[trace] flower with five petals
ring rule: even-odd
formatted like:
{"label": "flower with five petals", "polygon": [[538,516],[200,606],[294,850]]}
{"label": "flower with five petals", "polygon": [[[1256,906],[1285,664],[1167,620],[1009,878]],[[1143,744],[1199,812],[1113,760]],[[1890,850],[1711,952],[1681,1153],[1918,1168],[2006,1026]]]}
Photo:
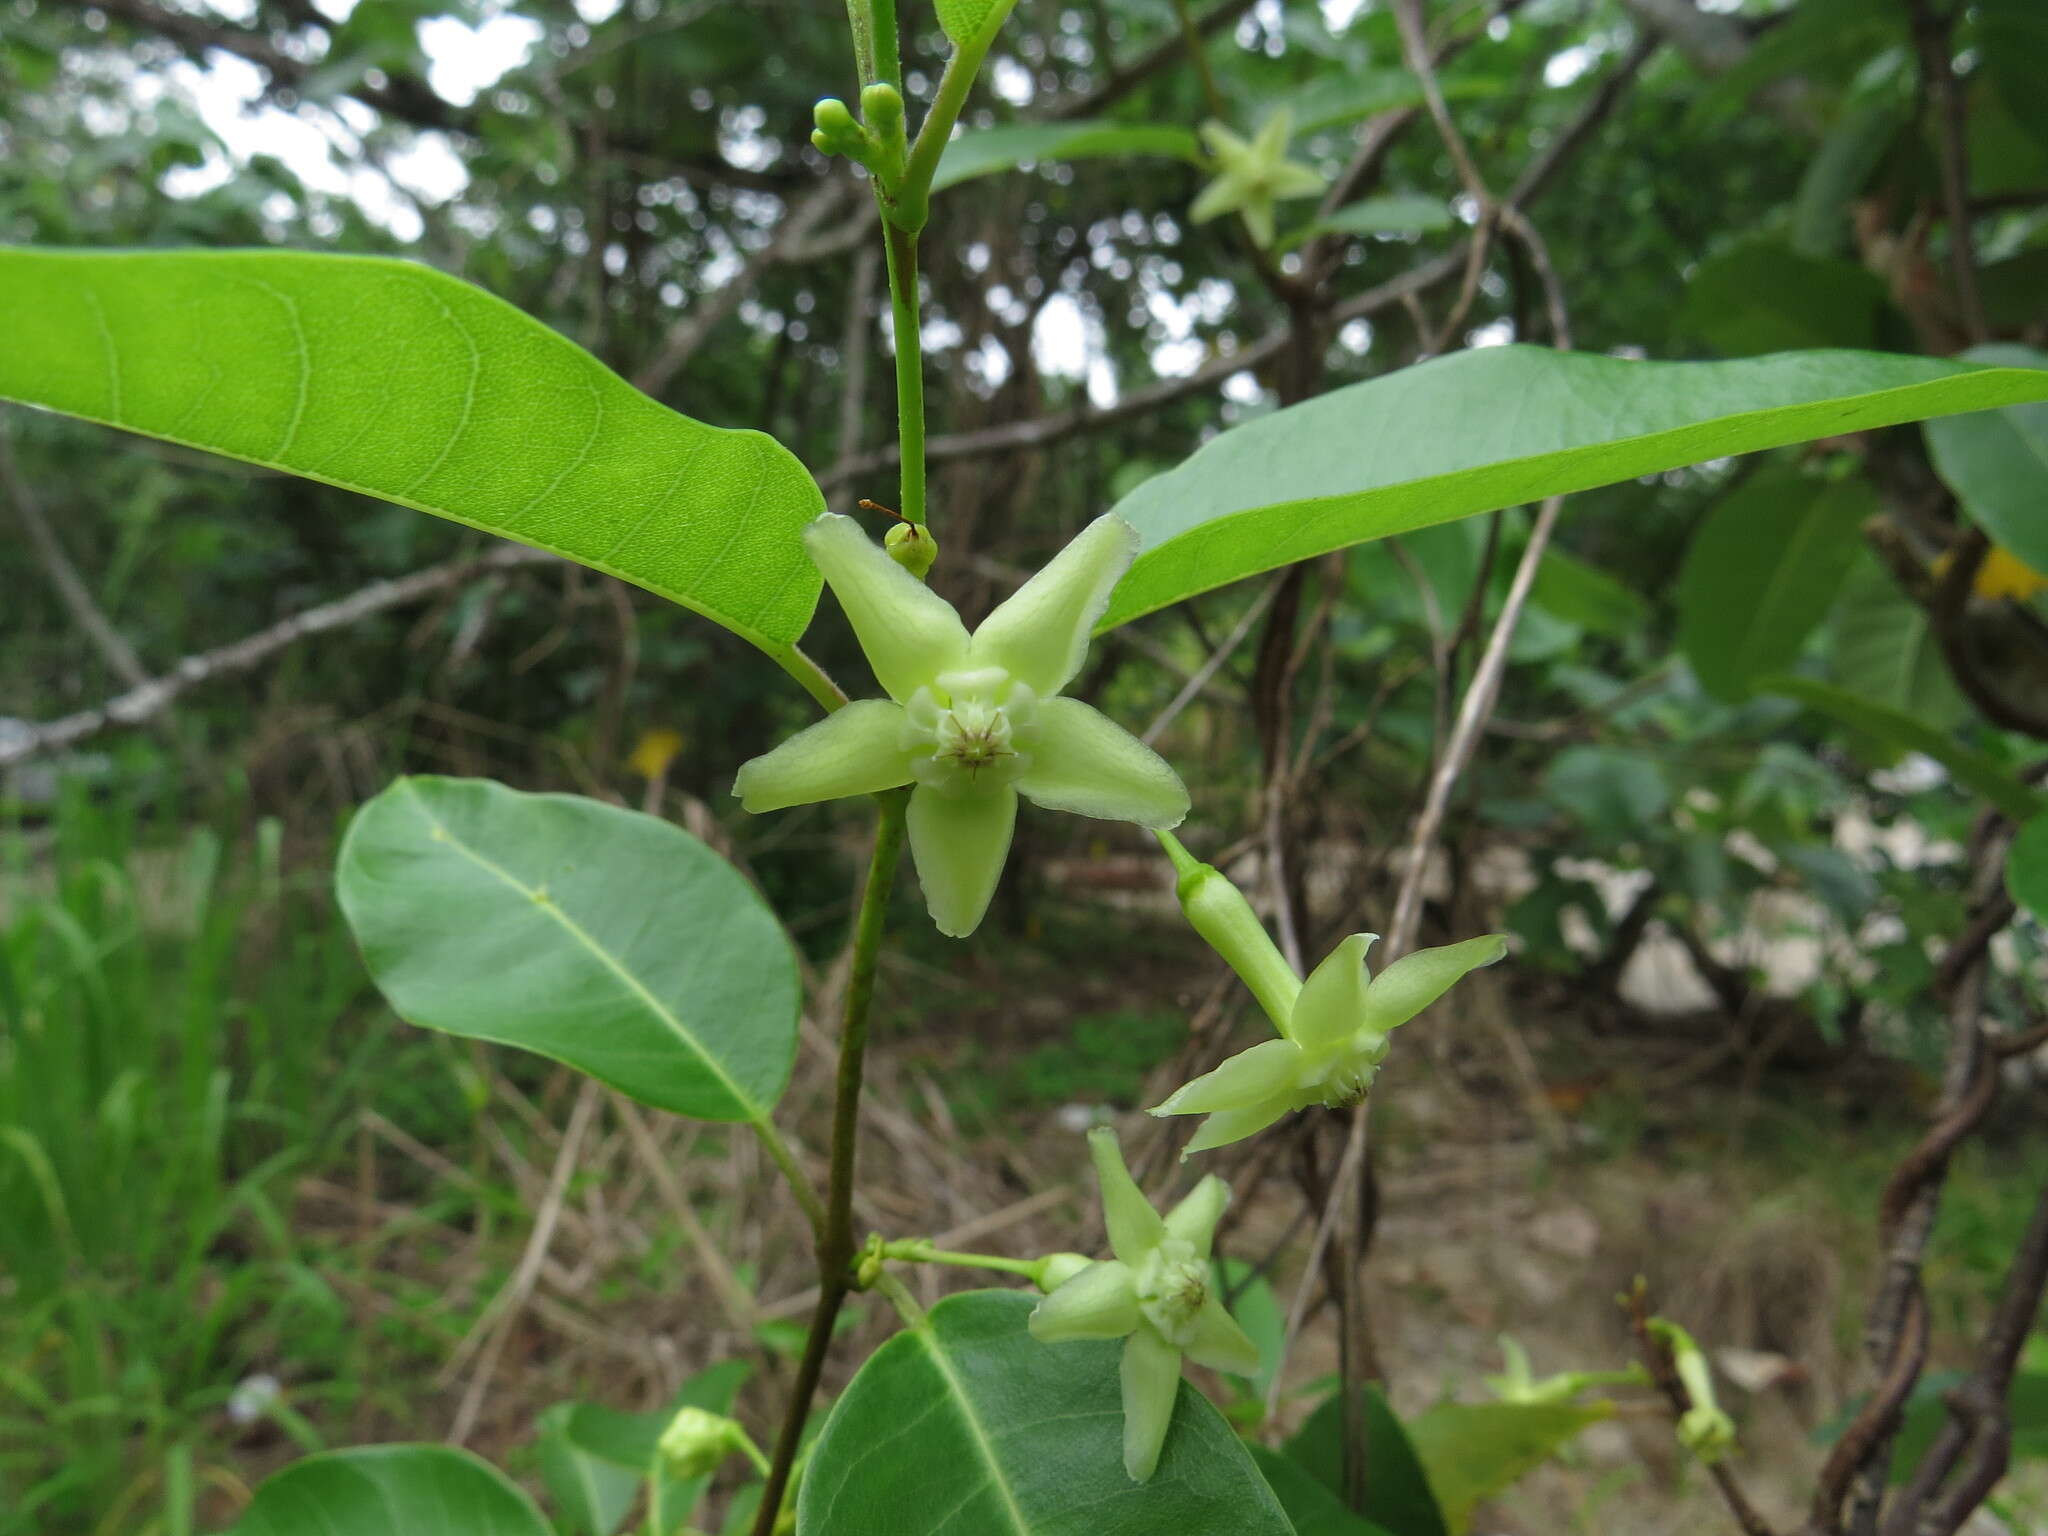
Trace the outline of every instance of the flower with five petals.
{"label": "flower with five petals", "polygon": [[1011,843],[1018,794],[1043,807],[1163,829],[1179,824],[1190,808],[1186,789],[1170,764],[1091,706],[1058,696],[1082,665],[1091,631],[1138,547],[1135,529],[1113,514],[1098,518],[969,634],[956,611],[844,517],[826,513],[804,532],[811,558],[833,589],[888,699],[853,701],[740,769],[734,791],[753,813],[913,785],[906,818],[910,849],[931,914],[942,933],[959,938],[972,933],[987,909]]}
{"label": "flower with five petals", "polygon": [[1309,167],[1287,158],[1286,152],[1292,132],[1292,114],[1283,108],[1269,117],[1249,142],[1218,122],[1203,123],[1201,131],[1217,164],[1218,173],[1196,198],[1189,211],[1192,222],[1202,223],[1231,211],[1239,212],[1257,247],[1270,249],[1275,239],[1275,205],[1277,201],[1316,195],[1324,189],[1324,179]]}
{"label": "flower with five petals", "polygon": [[1388,1032],[1416,1016],[1471,970],[1494,962],[1506,954],[1503,936],[1489,935],[1446,946],[1416,950],[1389,965],[1376,979],[1369,976],[1364,957],[1377,935],[1362,933],[1348,936],[1312,973],[1290,1000],[1269,985],[1259,992],[1283,1038],[1251,1047],[1177,1090],[1150,1112],[1156,1115],[1207,1114],[1182,1156],[1242,1140],[1293,1111],[1319,1104],[1336,1109],[1362,1101],[1388,1049]]}
{"label": "flower with five petals", "polygon": [[1113,1131],[1101,1127],[1088,1133],[1114,1259],[1090,1263],[1055,1288],[1033,1310],[1027,1323],[1034,1338],[1047,1342],[1125,1338],[1121,1364],[1125,1471],[1136,1482],[1148,1481],[1156,1468],[1178,1397],[1182,1355],[1218,1370],[1248,1376],[1260,1367],[1258,1349],[1226,1310],[1216,1289],[1210,1257],[1215,1228],[1229,1200],[1229,1188],[1215,1175],[1206,1176],[1185,1199],[1162,1218],[1132,1181]]}

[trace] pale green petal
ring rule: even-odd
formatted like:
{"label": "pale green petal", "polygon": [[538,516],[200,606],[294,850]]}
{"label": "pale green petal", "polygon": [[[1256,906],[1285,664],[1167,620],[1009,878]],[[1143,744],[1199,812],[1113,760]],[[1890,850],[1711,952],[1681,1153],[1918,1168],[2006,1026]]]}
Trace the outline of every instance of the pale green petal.
{"label": "pale green petal", "polygon": [[1190,807],[1188,792],[1176,772],[1162,757],[1091,706],[1072,699],[1054,698],[1039,705],[1029,769],[1015,782],[1017,790],[1039,806],[1103,819],[1128,821],[1152,828],[1171,828],[1183,821]]}
{"label": "pale green petal", "polygon": [[1164,1222],[1167,1233],[1190,1244],[1198,1258],[1207,1259],[1211,1253],[1215,1229],[1230,1200],[1230,1188],[1218,1177],[1212,1174],[1204,1177],[1187,1196],[1165,1215]]}
{"label": "pale green petal", "polygon": [[1247,199],[1241,210],[1241,214],[1255,244],[1262,249],[1270,249],[1276,234],[1273,200],[1270,192],[1263,191]]}
{"label": "pale green petal", "polygon": [[911,794],[907,820],[910,849],[930,914],[942,934],[963,938],[971,934],[982,920],[1002,872],[1013,833],[1017,802],[1015,791],[1003,785],[952,798],[920,784]]}
{"label": "pale green petal", "polygon": [[1231,162],[1241,160],[1249,156],[1252,147],[1249,143],[1221,122],[1210,120],[1200,125],[1199,132],[1213,154],[1220,160]]}
{"label": "pale green petal", "polygon": [[1156,1115],[1204,1113],[1259,1104],[1290,1089],[1305,1066],[1305,1053],[1299,1044],[1289,1038],[1262,1042],[1229,1058],[1209,1072],[1186,1083],[1150,1112]]}
{"label": "pale green petal", "polygon": [[1119,1338],[1133,1332],[1142,1320],[1131,1272],[1125,1264],[1113,1260],[1092,1264],[1039,1301],[1027,1320],[1031,1335],[1042,1342],[1055,1343],[1074,1340]]}
{"label": "pale green petal", "polygon": [[1180,1353],[1148,1325],[1138,1328],[1126,1341],[1120,1366],[1124,1419],[1124,1463],[1128,1475],[1136,1482],[1147,1482],[1155,1471],[1172,1418],[1180,1386]]}
{"label": "pale green petal", "polygon": [[1226,1310],[1219,1295],[1212,1291],[1195,1320],[1193,1337],[1185,1346],[1185,1356],[1198,1364],[1242,1376],[1254,1376],[1262,1366],[1258,1348]]}
{"label": "pale green petal", "polygon": [[1240,1141],[1266,1128],[1289,1112],[1292,1104],[1290,1098],[1277,1096],[1271,1100],[1253,1105],[1219,1111],[1207,1116],[1182,1152],[1182,1161],[1191,1155]]}
{"label": "pale green petal", "polygon": [[1118,1259],[1133,1267],[1144,1260],[1166,1234],[1163,1222],[1129,1175],[1115,1133],[1105,1126],[1089,1131],[1088,1139],[1099,1185],[1109,1243]]}
{"label": "pale green petal", "polygon": [[1239,200],[1239,184],[1234,174],[1227,172],[1206,185],[1191,204],[1189,211],[1190,222],[1197,224],[1205,223],[1237,207]]}
{"label": "pale green petal", "polygon": [[1284,160],[1274,168],[1268,180],[1270,195],[1276,199],[1283,200],[1317,195],[1325,189],[1326,183],[1323,177],[1311,168],[1296,161]]}
{"label": "pale green petal", "polygon": [[940,672],[962,666],[968,649],[967,631],[952,606],[899,565],[850,518],[826,513],[810,524],[803,535],[811,558],[837,597],[883,690],[901,703]]}
{"label": "pale green petal", "polygon": [[1107,513],[1090,524],[984,620],[971,637],[970,655],[973,666],[999,666],[1046,698],[1057,693],[1081,669],[1093,627],[1106,608],[1112,591],[1137,554],[1140,539],[1129,522]]}
{"label": "pale green petal", "polygon": [[750,813],[891,789],[911,781],[910,752],[901,742],[905,711],[900,705],[883,699],[851,702],[739,768],[734,790]]}
{"label": "pale green petal", "polygon": [[1388,966],[1372,983],[1366,995],[1363,1022],[1383,1032],[1409,1021],[1472,970],[1494,963],[1506,954],[1505,937],[1496,933],[1446,946],[1417,950]]}
{"label": "pale green petal", "polygon": [[1293,135],[1293,122],[1291,109],[1283,107],[1275,111],[1262,123],[1252,143],[1252,150],[1269,165],[1278,162],[1283,156]]}
{"label": "pale green petal", "polygon": [[1364,1019],[1368,981],[1365,958],[1376,934],[1351,934],[1309,976],[1297,1001],[1287,1034],[1312,1053],[1329,1050],[1350,1038]]}

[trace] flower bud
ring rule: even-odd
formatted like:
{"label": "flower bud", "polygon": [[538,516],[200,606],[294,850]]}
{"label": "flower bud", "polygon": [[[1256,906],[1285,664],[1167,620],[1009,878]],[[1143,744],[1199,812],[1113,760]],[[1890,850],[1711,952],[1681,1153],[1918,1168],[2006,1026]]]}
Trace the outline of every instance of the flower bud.
{"label": "flower bud", "polygon": [[1256,996],[1278,1030],[1285,1036],[1302,983],[1276,947],[1244,894],[1219,870],[1195,860],[1170,833],[1157,833],[1177,872],[1176,895],[1191,925],[1220,954]]}
{"label": "flower bud", "polygon": [[1089,1267],[1094,1261],[1081,1254],[1070,1252],[1062,1252],[1046,1256],[1039,1261],[1034,1282],[1041,1291],[1050,1293]]}
{"label": "flower bud", "polygon": [[864,164],[870,158],[872,144],[867,133],[854,118],[845,103],[834,98],[824,98],[814,106],[815,130],[811,136],[814,146],[827,155],[840,155]]}
{"label": "flower bud", "polygon": [[712,1473],[739,1444],[744,1435],[742,1427],[733,1419],[695,1407],[684,1407],[662,1432],[657,1445],[658,1453],[669,1474],[678,1478],[696,1478]]}
{"label": "flower bud", "polygon": [[938,555],[937,543],[926,526],[905,521],[891,526],[884,538],[884,548],[891,558],[920,580],[924,580]]}
{"label": "flower bud", "polygon": [[904,102],[896,88],[885,82],[876,82],[863,88],[860,98],[863,117],[878,136],[888,138],[901,125],[905,112]]}

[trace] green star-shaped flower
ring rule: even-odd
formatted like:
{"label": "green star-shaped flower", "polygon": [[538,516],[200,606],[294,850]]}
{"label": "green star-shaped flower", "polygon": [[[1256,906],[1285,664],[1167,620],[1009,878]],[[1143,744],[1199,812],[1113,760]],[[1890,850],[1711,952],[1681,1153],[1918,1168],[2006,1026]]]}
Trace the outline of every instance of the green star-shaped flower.
{"label": "green star-shaped flower", "polygon": [[1133,1481],[1147,1481],[1157,1466],[1179,1391],[1182,1355],[1218,1370],[1249,1376],[1259,1368],[1259,1352],[1225,1308],[1212,1283],[1210,1256],[1216,1225],[1229,1200],[1228,1186],[1211,1174],[1162,1219],[1130,1178],[1114,1132],[1102,1127],[1088,1133],[1114,1259],[1089,1264],[1057,1286],[1032,1312],[1028,1325],[1034,1338],[1050,1343],[1086,1339],[1126,1339],[1121,1364],[1125,1469]]}
{"label": "green star-shaped flower", "polygon": [[1262,249],[1271,248],[1275,237],[1275,205],[1278,201],[1317,195],[1325,189],[1324,179],[1311,168],[1287,158],[1286,151],[1292,132],[1291,112],[1283,108],[1268,118],[1249,143],[1218,121],[1205,122],[1200,130],[1218,166],[1218,174],[1200,193],[1189,211],[1193,222],[1202,223],[1231,211],[1239,212],[1255,243]]}
{"label": "green star-shaped flower", "polygon": [[810,555],[839,600],[888,700],[855,700],[740,769],[734,790],[753,813],[914,784],[906,823],[911,851],[933,920],[950,937],[972,934],[988,907],[1011,842],[1019,793],[1042,807],[1158,828],[1177,826],[1190,808],[1186,788],[1168,763],[1094,708],[1057,695],[1081,667],[1093,626],[1138,547],[1135,530],[1115,516],[1101,516],[969,634],[956,611],[844,517],[826,513],[804,532]]}
{"label": "green star-shaped flower", "polygon": [[1507,952],[1503,936],[1489,935],[1451,945],[1417,950],[1389,965],[1377,978],[1369,978],[1364,957],[1377,935],[1362,933],[1348,937],[1313,971],[1291,999],[1270,983],[1271,966],[1263,968],[1259,994],[1284,1038],[1251,1047],[1177,1090],[1150,1113],[1157,1115],[1203,1113],[1208,1116],[1182,1156],[1242,1140],[1289,1113],[1315,1104],[1344,1108],[1362,1101],[1388,1048],[1388,1032],[1416,1016],[1471,970],[1498,960]]}

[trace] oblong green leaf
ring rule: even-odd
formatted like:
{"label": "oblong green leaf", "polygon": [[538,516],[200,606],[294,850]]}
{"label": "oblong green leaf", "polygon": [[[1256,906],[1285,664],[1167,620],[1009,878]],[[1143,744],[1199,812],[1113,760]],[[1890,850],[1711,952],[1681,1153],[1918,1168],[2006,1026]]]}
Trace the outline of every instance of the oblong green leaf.
{"label": "oblong green leaf", "polygon": [[1223,432],[1174,469],[1143,483],[1114,508],[1140,531],[1144,549],[1114,593],[1102,629],[1250,575],[1372,539],[1714,458],[1944,414],[2048,398],[2048,371],[1988,367],[1874,353],[1818,352],[1709,363],[1656,363],[1516,346],[1465,351],[1338,390]]}
{"label": "oblong green leaf", "polygon": [[931,182],[934,191],[972,179],[1009,170],[1026,163],[1120,156],[1159,156],[1201,163],[1200,143],[1192,130],[1162,125],[1135,125],[1099,121],[1077,120],[1046,124],[1014,124],[966,133],[947,144]]}
{"label": "oblong green leaf", "polygon": [[649,1105],[708,1120],[762,1121],[788,1081],[796,1044],[799,983],[793,950],[774,916],[742,876],[703,843],[664,821],[576,796],[522,793],[482,779],[401,778],[357,811],[337,860],[337,895],[374,979],[396,1011],[415,1024],[530,1050],[580,1069]]}
{"label": "oblong green leaf", "polygon": [[[1365,1443],[1365,1482],[1362,1514],[1397,1536],[1448,1536],[1436,1498],[1405,1429],[1379,1390],[1367,1385],[1359,1389],[1359,1424]],[[1341,1398],[1334,1394],[1321,1403],[1284,1447],[1285,1455],[1330,1490],[1341,1495],[1344,1483],[1344,1418]]]}
{"label": "oblong green leaf", "polygon": [[823,508],[822,494],[800,461],[765,434],[708,427],[652,401],[567,339],[482,290],[415,262],[277,251],[91,253],[0,248],[0,396],[370,494],[529,544],[631,581],[707,616],[771,652],[788,648],[807,626],[821,583],[797,535]]}
{"label": "oblong green leaf", "polygon": [[1025,1331],[1032,1298],[1016,1291],[975,1291],[947,1298],[932,1309],[923,1326],[900,1332],[869,1359],[835,1405],[805,1474],[798,1506],[798,1536],[1156,1536],[1160,1532],[1288,1536],[1290,1523],[1235,1435],[1202,1396],[1183,1383],[1158,1470],[1147,1484],[1132,1483],[1122,1467],[1119,1341],[1042,1344]]}
{"label": "oblong green leaf", "polygon": [[554,1536],[549,1525],[526,1495],[487,1464],[466,1451],[433,1445],[392,1445],[322,1453],[294,1462],[265,1481],[234,1530],[234,1536],[503,1536]]}
{"label": "oblong green leaf", "polygon": [[1432,232],[1450,228],[1454,221],[1450,210],[1440,198],[1413,194],[1393,194],[1363,199],[1343,206],[1325,218],[1318,219],[1289,234],[1280,244],[1286,250],[1323,234],[1337,233],[1358,235]]}
{"label": "oblong green leaf", "polygon": [[1452,1536],[1465,1536],[1477,1505],[1500,1494],[1552,1456],[1587,1426],[1613,1416],[1614,1404],[1601,1399],[1590,1403],[1536,1402],[1445,1403],[1434,1406],[1408,1422],[1406,1428]]}
{"label": "oblong green leaf", "polygon": [[1875,496],[1860,479],[1825,483],[1776,466],[1741,482],[1712,505],[1689,545],[1678,583],[1679,646],[1707,691],[1725,700],[1740,700],[1755,677],[1788,668],[1827,612],[1862,547],[1858,530],[1875,508]]}
{"label": "oblong green leaf", "polygon": [[[1936,470],[1962,502],[1965,512],[1998,542],[2036,570],[2048,571],[2048,426],[2048,404],[2022,404],[1930,423],[1924,429]],[[2048,368],[2048,352],[2020,345],[1996,344],[1972,349],[1966,356],[1982,363],[2029,368]]]}
{"label": "oblong green leaf", "polygon": [[1849,692],[1903,712],[1929,726],[1949,730],[1970,713],[1950,675],[1927,610],[1907,597],[1887,568],[1867,552],[1853,564],[1829,619],[1829,679]]}
{"label": "oblong green leaf", "polygon": [[1256,1445],[1250,1448],[1255,1462],[1292,1523],[1295,1536],[1391,1536],[1385,1528],[1348,1509],[1340,1497],[1300,1465],[1276,1451]]}

